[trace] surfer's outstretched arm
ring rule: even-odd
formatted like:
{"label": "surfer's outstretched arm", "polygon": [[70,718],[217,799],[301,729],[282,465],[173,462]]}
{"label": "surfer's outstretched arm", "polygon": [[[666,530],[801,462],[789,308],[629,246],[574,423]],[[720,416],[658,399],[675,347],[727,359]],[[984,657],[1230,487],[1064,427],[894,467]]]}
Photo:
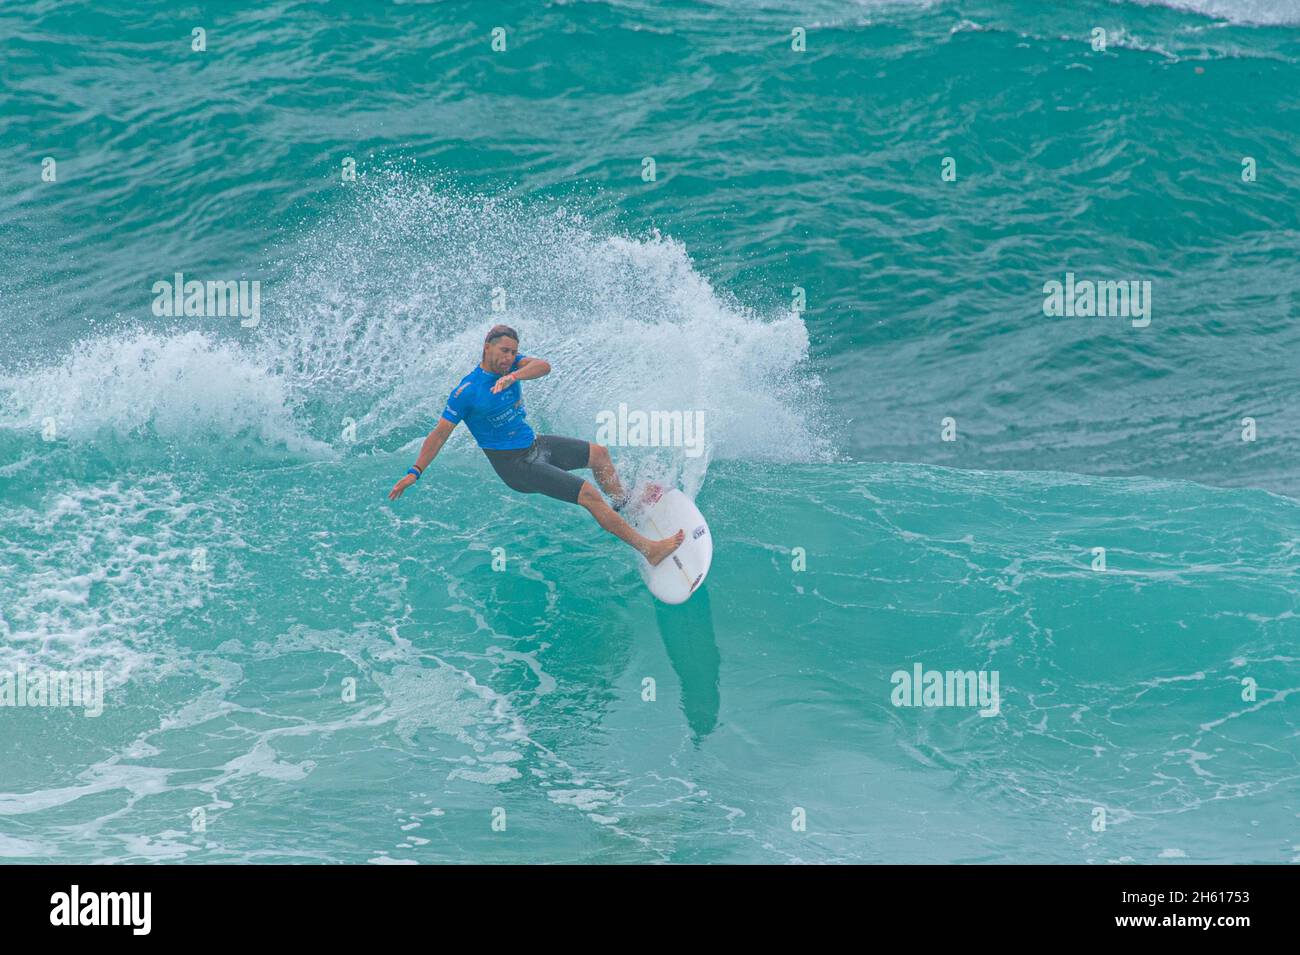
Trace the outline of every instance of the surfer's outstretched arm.
{"label": "surfer's outstretched arm", "polygon": [[[437,424],[424,441],[413,469],[423,473],[434,459],[456,426],[445,418],[440,418]],[[418,479],[418,475],[409,473],[398,481],[389,494],[389,500],[395,500]]]}

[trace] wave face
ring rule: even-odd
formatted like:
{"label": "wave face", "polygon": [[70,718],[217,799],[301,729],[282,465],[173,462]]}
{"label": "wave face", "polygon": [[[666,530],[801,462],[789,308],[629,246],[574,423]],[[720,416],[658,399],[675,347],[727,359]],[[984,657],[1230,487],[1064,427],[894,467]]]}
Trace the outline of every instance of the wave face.
{"label": "wave face", "polygon": [[[5,165],[35,170],[0,197],[0,861],[109,862],[1293,862],[1300,512],[1297,507],[1300,162],[1295,145],[1300,13],[1291,2],[1042,3],[860,2],[669,7],[639,1],[549,6],[395,5],[380,16],[278,4],[231,9],[205,54],[178,58],[172,8],[0,10],[6,136],[57,158],[58,181],[41,183],[35,152]],[[555,369],[523,390],[534,429],[589,439],[618,407],[702,414],[701,448],[614,447],[623,474],[681,483],[710,518],[716,558],[706,587],[681,608],[653,604],[627,551],[578,508],[506,490],[461,428],[420,483],[395,505],[385,498],[498,320]],[[1152,322],[1044,316],[1042,286],[1065,276],[1152,281]],[[154,315],[152,285],[174,276],[261,282],[260,321]],[[104,708],[7,705],[5,674],[99,674]],[[996,707],[948,696],[947,673],[996,679]],[[495,805],[536,839],[504,840],[485,823]],[[937,698],[900,691],[916,673],[941,675]],[[497,18],[512,25],[507,56],[487,48]],[[789,51],[792,21],[807,27],[808,51]],[[956,158],[956,182],[939,179],[943,156]]]}

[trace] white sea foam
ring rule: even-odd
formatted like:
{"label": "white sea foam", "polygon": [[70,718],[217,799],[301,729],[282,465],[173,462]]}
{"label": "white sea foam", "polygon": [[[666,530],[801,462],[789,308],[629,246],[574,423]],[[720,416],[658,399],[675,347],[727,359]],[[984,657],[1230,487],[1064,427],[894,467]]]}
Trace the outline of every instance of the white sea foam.
{"label": "white sea foam", "polygon": [[1146,6],[1161,6],[1227,20],[1236,23],[1266,25],[1291,25],[1300,24],[1300,0],[1129,0],[1137,5]]}
{"label": "white sea foam", "polygon": [[484,329],[501,320],[521,330],[521,353],[544,356],[554,367],[549,378],[524,385],[530,423],[538,430],[594,440],[598,413],[625,403],[632,409],[704,412],[704,454],[688,462],[679,449],[657,452],[656,476],[677,479],[696,491],[712,458],[807,461],[831,459],[832,443],[821,424],[823,385],[810,368],[808,330],[798,312],[759,314],[720,291],[697,269],[683,243],[654,233],[635,238],[596,229],[565,209],[447,191],[396,171],[357,184],[356,195],[298,240],[288,255],[287,279],[266,290],[263,323],[255,330],[200,331],[171,327],[125,329],[83,340],[54,362],[0,375],[0,429],[36,436],[52,421],[56,439],[85,444],[109,439],[140,449],[156,439],[184,453],[242,440],[262,451],[304,458],[348,451],[349,445],[393,450],[425,432],[436,420],[450,391],[479,361]]}
{"label": "white sea foam", "polygon": [[88,486],[67,481],[42,510],[13,505],[0,509],[0,595],[0,670],[20,666],[104,670],[106,690],[125,682],[135,671],[155,667],[162,634],[175,619],[201,608],[215,586],[209,573],[194,570],[194,541],[228,554],[242,544],[214,515],[217,506],[187,501],[171,480],[163,477]]}
{"label": "white sea foam", "polygon": [[303,435],[291,412],[289,384],[265,365],[246,345],[219,340],[204,332],[192,331],[169,335],[160,332],[134,331],[82,340],[61,361],[0,378],[0,428],[38,434],[51,423],[53,439],[85,444],[107,437],[119,439],[154,437],[170,443],[203,447],[215,437],[251,436],[265,446],[283,446],[297,453],[327,452],[328,447]]}
{"label": "white sea foam", "polygon": [[326,419],[354,418],[362,440],[429,425],[441,410],[451,389],[479,362],[484,330],[498,321],[521,331],[521,353],[544,356],[553,366],[551,377],[524,385],[533,428],[593,439],[597,413],[625,402],[632,408],[702,410],[708,423],[702,471],[710,457],[785,460],[826,460],[831,444],[815,425],[822,395],[821,383],[808,367],[808,330],[798,313],[761,315],[721,293],[697,270],[683,243],[653,233],[639,238],[602,233],[565,209],[453,192],[392,172],[359,187],[357,198],[305,239],[267,335],[278,366],[296,387],[309,388],[329,409]]}

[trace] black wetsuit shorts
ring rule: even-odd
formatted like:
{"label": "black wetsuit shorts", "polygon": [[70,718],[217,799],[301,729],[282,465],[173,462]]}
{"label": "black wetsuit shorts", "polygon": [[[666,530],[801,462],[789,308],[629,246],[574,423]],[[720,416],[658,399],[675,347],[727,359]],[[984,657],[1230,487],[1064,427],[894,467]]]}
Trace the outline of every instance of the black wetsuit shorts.
{"label": "black wetsuit shorts", "polygon": [[587,467],[590,454],[590,443],[583,440],[555,435],[537,435],[531,447],[508,450],[482,449],[494,469],[508,487],[520,493],[540,493],[571,503],[576,503],[585,479],[569,472]]}

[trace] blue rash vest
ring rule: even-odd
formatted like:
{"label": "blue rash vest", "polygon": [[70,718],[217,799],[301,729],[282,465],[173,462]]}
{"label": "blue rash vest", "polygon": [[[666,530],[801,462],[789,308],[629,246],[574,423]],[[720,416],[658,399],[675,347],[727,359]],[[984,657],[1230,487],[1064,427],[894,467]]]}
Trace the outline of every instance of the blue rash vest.
{"label": "blue rash vest", "polygon": [[[517,381],[497,394],[492,393],[491,388],[501,376],[484,371],[481,367],[475,367],[451,393],[441,417],[454,424],[464,421],[480,448],[487,450],[510,450],[531,447],[536,435],[525,419],[526,413],[522,397],[521,383]],[[526,356],[518,354],[509,370],[514,371]]]}

